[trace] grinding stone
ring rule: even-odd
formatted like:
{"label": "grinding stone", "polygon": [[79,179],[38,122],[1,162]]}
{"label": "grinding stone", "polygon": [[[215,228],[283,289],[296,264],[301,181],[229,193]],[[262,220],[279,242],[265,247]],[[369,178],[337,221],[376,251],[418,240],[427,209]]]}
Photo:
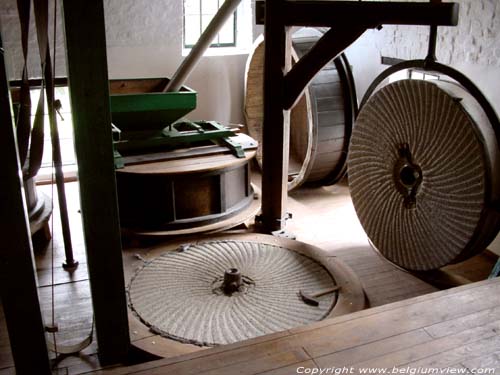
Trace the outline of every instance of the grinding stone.
{"label": "grinding stone", "polygon": [[[373,244],[386,258],[400,266],[412,270],[431,270],[467,258],[484,249],[487,244],[477,238],[492,240],[499,226],[488,218],[486,214],[491,192],[491,160],[481,128],[466,110],[460,98],[451,95],[436,84],[420,80],[403,80],[388,85],[376,92],[361,110],[351,140],[348,163],[349,184],[354,205],[362,225]],[[402,178],[397,169],[401,160],[401,148],[407,143],[412,163],[418,166],[415,176],[421,176],[421,182],[416,191],[415,204],[412,208],[407,205],[398,180]]]}
{"label": "grinding stone", "polygon": [[[336,299],[334,293],[321,297],[319,306],[311,306],[304,303],[298,295],[300,289],[313,294],[333,287],[335,283],[328,271],[320,264],[310,258],[280,246],[242,241],[212,241],[190,246],[187,250],[168,252],[147,262],[136,273],[130,283],[128,292],[130,306],[140,319],[155,332],[167,337],[190,343],[209,346],[230,343],[292,328],[323,319],[327,316],[334,306]],[[243,274],[244,288],[228,297],[219,289],[225,270],[236,267]]]}

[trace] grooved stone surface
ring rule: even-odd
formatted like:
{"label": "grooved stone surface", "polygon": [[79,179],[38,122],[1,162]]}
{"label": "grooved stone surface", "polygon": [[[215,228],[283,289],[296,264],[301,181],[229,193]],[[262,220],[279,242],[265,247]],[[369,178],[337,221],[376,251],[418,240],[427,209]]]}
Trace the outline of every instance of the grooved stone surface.
{"label": "grooved stone surface", "polygon": [[[472,240],[480,223],[487,193],[487,166],[483,146],[477,134],[477,128],[462,106],[443,90],[430,82],[415,80],[404,80],[386,86],[372,96],[360,113],[352,136],[348,163],[350,191],[357,214],[367,234],[375,246],[386,258],[403,267],[414,270],[435,269],[450,263],[458,257]],[[397,188],[395,170],[399,157],[399,149],[403,143],[408,143],[414,163],[420,166],[422,173],[422,181],[416,196],[416,207],[412,209],[404,208],[403,196]]]}
{"label": "grooved stone surface", "polygon": [[[232,241],[214,241],[190,246],[185,252],[167,252],[145,264],[132,278],[129,288],[129,299],[132,310],[154,331],[164,336],[199,345],[214,345],[231,343],[299,326],[325,318],[333,307],[335,300],[335,294],[321,296],[319,306],[311,306],[304,303],[298,295],[300,289],[313,293],[331,288],[336,285],[330,274],[317,262],[296,252],[277,246],[252,242]],[[217,289],[226,270],[230,268],[239,268],[245,282],[243,291],[227,296]]]}

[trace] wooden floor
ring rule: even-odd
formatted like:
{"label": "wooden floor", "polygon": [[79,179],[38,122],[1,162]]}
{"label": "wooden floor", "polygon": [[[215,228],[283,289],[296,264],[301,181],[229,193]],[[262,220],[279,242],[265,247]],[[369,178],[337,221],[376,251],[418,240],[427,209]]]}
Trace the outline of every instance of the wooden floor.
{"label": "wooden floor", "polygon": [[102,374],[215,374],[219,375],[246,374],[256,374],[279,375],[304,373],[305,368],[329,369],[330,373],[363,373],[364,369],[399,369],[399,373],[428,373],[442,369],[444,373],[500,373],[500,280],[498,278],[402,301],[323,321],[308,326],[180,357],[150,362],[126,368],[117,368],[96,372]]}
{"label": "wooden floor", "polygon": [[[347,363],[361,357],[368,360],[370,355],[383,358],[388,351],[418,346],[433,340],[434,335],[423,328],[467,315],[468,310],[493,318],[500,319],[499,309],[492,309],[496,300],[485,296],[494,291],[498,294],[497,284],[467,286],[463,292],[474,296],[458,298],[459,303],[444,310],[431,313],[420,311],[418,306],[432,306],[433,302],[422,305],[418,303],[415,309],[405,299],[435,292],[436,288],[391,265],[372,250],[357,219],[345,183],[330,187],[310,187],[291,192],[288,209],[294,215],[287,227],[300,240],[320,247],[343,260],[357,273],[364,287],[371,307],[383,306],[377,309],[370,309],[356,315],[318,323],[310,327],[278,333],[270,337],[258,338],[249,342],[209,350],[164,339],[152,333],[134,317],[130,315],[130,334],[134,345],[167,358],[185,354],[197,359],[187,363],[185,359],[165,360],[136,367],[148,374],[148,367],[176,363],[174,367],[157,370],[161,373],[199,373],[198,367],[206,361],[205,355],[222,355],[209,361],[211,366],[225,367],[224,372],[215,367],[210,369],[216,373],[257,373],[279,368],[276,374],[295,373],[296,363],[302,362],[308,366],[326,366],[330,363]],[[75,258],[80,261],[80,267],[71,275],[59,267],[64,260],[63,242],[56,210],[54,225],[53,241],[46,247],[35,253],[43,315],[47,324],[52,318],[52,293],[54,297],[54,316],[60,332],[55,335],[58,345],[75,343],[85,338],[91,330],[92,313],[83,239],[79,214],[77,183],[68,183],[67,190]],[[76,374],[97,371],[101,368],[97,359],[97,347],[95,341],[78,355],[59,359],[58,364],[59,374]],[[0,375],[14,373],[2,309],[0,304]],[[146,255],[152,247],[136,244],[125,248],[123,254],[126,282],[141,261],[136,255]],[[254,361],[250,367],[237,365],[238,372],[233,364],[248,362],[254,349],[267,353],[262,360]],[[477,279],[485,278],[485,261],[480,257],[474,260],[477,269],[473,276]],[[442,328],[441,335],[447,337],[459,347],[459,342],[467,343],[465,336],[461,342]],[[437,302],[441,298],[431,293],[425,301]],[[52,242],[54,247],[54,283],[52,280]],[[40,189],[47,194],[52,194],[48,184]],[[462,309],[460,301],[476,306]],[[401,308],[411,309],[404,315],[398,315]],[[223,359],[233,354],[241,353],[233,359]],[[444,296],[454,296],[453,292],[446,291]],[[380,314],[388,317],[372,319]],[[446,297],[444,305],[453,300]],[[397,301],[405,301],[392,305],[386,304]],[[483,308],[487,299],[490,304]],[[379,339],[382,345],[374,344]],[[429,349],[433,354],[437,349]],[[329,339],[335,334],[335,340]],[[424,301],[421,296],[417,301]],[[450,309],[457,312],[446,312]]]}

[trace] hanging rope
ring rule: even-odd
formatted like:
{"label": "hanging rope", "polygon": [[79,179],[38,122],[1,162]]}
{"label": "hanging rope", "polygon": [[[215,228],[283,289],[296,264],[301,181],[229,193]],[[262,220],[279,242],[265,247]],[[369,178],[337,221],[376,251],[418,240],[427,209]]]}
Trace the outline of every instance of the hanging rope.
{"label": "hanging rope", "polygon": [[[55,108],[56,104],[55,95],[55,79],[57,24],[57,11],[58,1],[54,0],[53,39],[53,55],[51,60],[48,33],[49,18],[48,13],[48,0],[34,0],[35,21],[42,73],[41,89],[31,136],[29,163],[25,171],[28,176],[32,177],[36,175],[41,165],[43,151],[44,131],[44,116],[45,96],[46,94],[51,132],[52,148],[51,191],[52,211],[54,207],[54,181],[57,186],[66,257],[66,265],[73,270],[78,264],[73,258],[68,216],[66,204],[60,147]],[[55,309],[55,252],[54,243],[52,239],[51,244],[51,323],[45,327],[47,332],[52,335],[52,341],[47,340],[47,347],[58,356],[74,354],[79,352],[91,344],[93,339],[94,321],[93,317],[89,336],[82,341],[74,345],[58,345],[56,335],[59,330],[56,322]],[[18,132],[25,132],[24,128],[19,128],[27,115],[29,120],[31,104],[29,97],[29,81],[27,71],[27,54],[30,6],[32,0],[18,0],[18,7],[22,31],[23,54],[25,58],[25,65],[23,69],[23,84],[21,92],[21,108],[19,112],[18,127]],[[54,215],[51,219],[52,232],[54,232]],[[23,85],[25,94],[23,98]]]}
{"label": "hanging rope", "polygon": [[[94,317],[92,317],[91,329],[88,336],[79,343],[72,345],[57,345],[57,342],[55,333],[58,329],[55,320],[55,301],[54,256],[54,246],[52,241],[52,317],[52,325],[57,330],[53,333],[53,342],[48,341],[48,348],[56,354],[56,356],[63,355],[69,355],[78,353],[90,345],[93,341]],[[51,119],[51,134],[53,126],[55,129],[57,145],[59,142],[59,138],[57,132],[57,120],[55,114],[55,106],[58,102],[55,98],[54,92],[55,88],[56,56],[57,32],[57,9],[58,1],[54,0],[53,38],[53,55],[52,66],[50,74],[50,85],[46,88],[52,90],[51,94],[52,100],[47,100],[52,103],[52,107],[49,106],[49,115]],[[76,267],[79,263],[74,261],[72,251],[69,255],[65,236],[66,265],[70,267]],[[53,196],[54,179],[54,175],[57,183],[58,174],[58,170],[53,152],[52,175],[51,173],[52,183],[52,194]],[[66,217],[68,230],[68,235],[70,235],[69,230],[69,222],[67,216],[66,200],[64,199],[64,209]],[[59,164],[60,162],[60,150],[59,152]],[[50,59],[50,52],[47,57]],[[51,140],[54,142],[54,135]],[[65,235],[63,227],[63,236]],[[69,244],[71,248],[71,241]],[[64,197],[65,195],[63,190]],[[60,191],[59,196],[60,199]]]}

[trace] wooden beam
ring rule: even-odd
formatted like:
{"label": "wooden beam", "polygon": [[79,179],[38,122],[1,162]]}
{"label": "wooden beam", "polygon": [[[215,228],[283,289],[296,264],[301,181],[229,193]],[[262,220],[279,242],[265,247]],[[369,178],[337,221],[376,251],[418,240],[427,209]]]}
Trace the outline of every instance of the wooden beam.
{"label": "wooden beam", "polygon": [[102,364],[118,363],[124,360],[130,348],[130,342],[125,291],[120,230],[117,201],[112,142],[111,119],[109,104],[109,96],[103,4],[102,0],[91,1],[79,0],[64,0],[64,22],[65,26],[68,72],[79,179],[82,216],[97,337],[99,358]]}
{"label": "wooden beam", "polygon": [[284,85],[284,109],[291,109],[300,98],[307,85],[325,65],[340,55],[347,47],[353,43],[367,30],[363,27],[354,26],[343,29],[331,29],[321,37],[305,56],[299,59],[299,60],[288,73],[285,78]]}
{"label": "wooden beam", "polygon": [[[374,28],[385,24],[455,26],[458,24],[459,5],[455,3],[401,2],[376,1],[368,2],[313,0],[295,0],[293,1],[284,1],[282,7],[282,14],[284,24],[288,26],[335,27],[350,27],[354,25],[364,26],[366,28]],[[262,23],[264,19],[264,1],[256,1],[256,23]]]}
{"label": "wooden beam", "polygon": [[[414,3],[399,3],[384,1],[366,2],[311,0],[270,0],[256,2],[256,23],[265,23],[264,94],[264,110],[262,150],[263,158],[262,193],[262,219],[263,229],[269,233],[284,229],[286,215],[289,145],[289,112],[308,83],[321,68],[351,44],[367,29],[386,24],[452,26],[458,24],[458,4],[426,2]],[[332,27],[309,52],[294,67],[290,72],[290,59],[287,55],[291,49],[290,36],[288,30],[292,26],[327,26]]]}
{"label": "wooden beam", "polygon": [[283,229],[286,215],[287,186],[288,180],[289,136],[289,111],[284,111],[284,80],[286,72],[290,69],[291,61],[290,53],[291,49],[291,39],[289,29],[285,27],[282,15],[282,6],[285,1],[279,0],[266,1],[265,51],[264,72],[264,109],[262,149],[263,157],[262,192],[262,223],[265,230],[269,232]]}
{"label": "wooden beam", "polygon": [[50,363],[47,350],[44,327],[39,302],[31,239],[23,190],[23,186],[12,114],[1,37],[0,38],[0,158],[2,164],[0,171],[0,222],[2,226],[2,239],[0,247],[0,298],[2,302],[10,340],[11,348],[17,374],[51,374]]}

